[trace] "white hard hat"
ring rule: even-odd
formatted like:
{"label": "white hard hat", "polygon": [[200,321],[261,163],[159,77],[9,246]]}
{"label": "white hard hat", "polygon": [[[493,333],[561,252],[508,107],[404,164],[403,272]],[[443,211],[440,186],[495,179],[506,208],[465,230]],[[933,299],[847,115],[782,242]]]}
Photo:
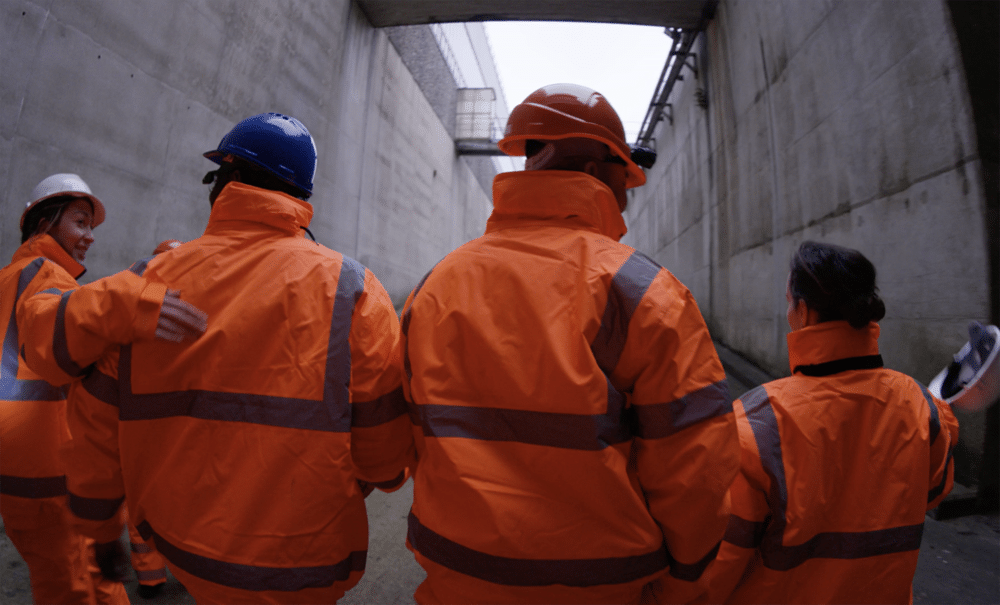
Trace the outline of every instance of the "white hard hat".
{"label": "white hard hat", "polygon": [[969,340],[954,357],[953,361],[932,380],[928,388],[934,395],[960,410],[970,412],[982,410],[1000,397],[1000,327],[972,322],[969,326]]}
{"label": "white hard hat", "polygon": [[97,227],[105,220],[105,210],[101,201],[93,195],[91,190],[85,181],[80,176],[70,173],[59,173],[47,177],[36,185],[30,196],[31,200],[26,205],[21,217],[20,226],[23,229],[26,216],[30,210],[46,200],[59,196],[71,196],[89,200],[93,207],[93,220],[92,227]]}

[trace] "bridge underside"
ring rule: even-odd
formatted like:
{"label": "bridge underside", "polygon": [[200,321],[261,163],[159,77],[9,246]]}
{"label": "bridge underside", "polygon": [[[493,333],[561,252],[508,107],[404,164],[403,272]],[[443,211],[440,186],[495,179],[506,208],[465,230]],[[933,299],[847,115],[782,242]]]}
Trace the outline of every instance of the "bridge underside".
{"label": "bridge underside", "polygon": [[613,1],[575,0],[410,0],[403,2],[396,0],[356,0],[358,5],[375,28],[394,26],[451,22],[502,21],[573,21],[617,23],[658,26],[687,29],[697,29],[703,18],[710,17],[717,0],[617,0]]}

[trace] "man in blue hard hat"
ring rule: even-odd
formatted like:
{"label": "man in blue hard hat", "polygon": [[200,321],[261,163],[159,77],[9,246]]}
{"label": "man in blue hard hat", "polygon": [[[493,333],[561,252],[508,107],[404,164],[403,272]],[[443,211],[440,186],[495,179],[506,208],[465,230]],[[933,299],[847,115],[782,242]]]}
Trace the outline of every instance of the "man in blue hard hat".
{"label": "man in blue hard hat", "polygon": [[152,540],[172,571],[199,603],[336,602],[363,574],[367,548],[367,520],[364,497],[371,485],[390,491],[402,485],[413,462],[413,437],[401,389],[401,367],[397,360],[398,320],[389,297],[375,276],[358,262],[303,237],[314,211],[309,203],[316,166],[316,147],[306,127],[294,118],[270,112],[241,120],[206,157],[220,166],[206,175],[212,211],[203,236],[134,265],[131,271],[184,292],[184,299],[209,314],[203,337],[186,347],[138,342],[105,355],[77,392],[70,425],[84,437],[74,444],[67,482],[87,531],[100,542],[110,538],[110,521],[127,490],[129,516],[145,539]]}

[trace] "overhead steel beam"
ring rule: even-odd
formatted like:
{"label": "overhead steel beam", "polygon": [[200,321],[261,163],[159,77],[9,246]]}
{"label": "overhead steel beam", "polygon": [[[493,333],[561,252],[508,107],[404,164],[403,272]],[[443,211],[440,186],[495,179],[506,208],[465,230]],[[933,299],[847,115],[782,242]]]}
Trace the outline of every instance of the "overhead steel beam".
{"label": "overhead steel beam", "polygon": [[707,6],[715,3],[711,0],[354,0],[375,28],[395,26],[450,22],[507,21],[571,21],[616,23],[646,25],[685,29],[697,28],[704,18]]}

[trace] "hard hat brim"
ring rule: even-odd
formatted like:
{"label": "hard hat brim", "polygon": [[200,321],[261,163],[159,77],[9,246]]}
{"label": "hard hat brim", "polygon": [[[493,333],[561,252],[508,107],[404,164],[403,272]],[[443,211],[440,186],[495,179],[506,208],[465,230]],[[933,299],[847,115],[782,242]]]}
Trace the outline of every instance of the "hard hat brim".
{"label": "hard hat brim", "polygon": [[499,141],[498,146],[504,153],[510,156],[525,156],[525,140],[557,140],[573,138],[586,138],[599,141],[607,145],[611,153],[625,161],[626,165],[626,188],[640,187],[646,183],[646,175],[642,168],[635,163],[629,155],[624,155],[616,143],[609,138],[586,132],[569,132],[564,134],[542,135],[509,135]]}

